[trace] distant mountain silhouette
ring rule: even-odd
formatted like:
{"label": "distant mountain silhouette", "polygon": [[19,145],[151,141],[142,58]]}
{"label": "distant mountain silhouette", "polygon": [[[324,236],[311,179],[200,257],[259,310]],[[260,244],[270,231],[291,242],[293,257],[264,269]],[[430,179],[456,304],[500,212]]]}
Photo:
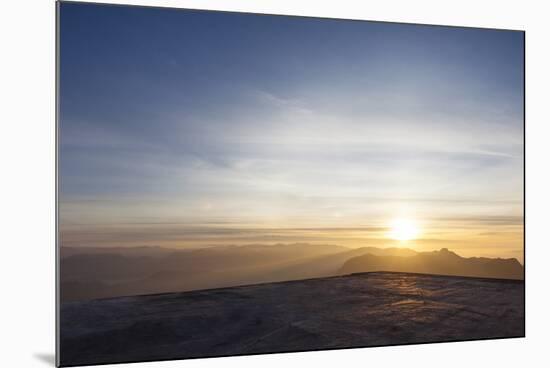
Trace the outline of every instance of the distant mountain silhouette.
{"label": "distant mountain silhouette", "polygon": [[331,276],[348,273],[368,271],[397,271],[484,277],[513,278],[523,278],[523,267],[514,259],[507,260],[483,258],[463,258],[447,250],[436,252],[422,253],[406,248],[387,248],[365,247],[353,249],[335,245],[319,245],[299,243],[293,244],[227,246],[180,250],[156,247],[114,248],[61,248],[61,301],[87,300],[100,298],[195,290]]}
{"label": "distant mountain silhouette", "polygon": [[292,263],[285,267],[278,267],[271,272],[266,271],[263,276],[264,282],[282,281],[292,279],[301,279],[331,276],[335,275],[345,261],[354,257],[366,254],[404,256],[410,256],[418,254],[414,251],[407,248],[388,248],[362,247],[355,249],[347,250],[338,253],[302,259]]}
{"label": "distant mountain silhouette", "polygon": [[[321,257],[348,251],[349,248],[333,245],[318,245],[298,243],[293,244],[225,246],[181,250],[156,247],[116,248],[61,248],[61,297],[63,301],[101,298],[119,296],[202,289],[299,278],[297,275],[280,272],[272,277],[268,275],[280,269],[316,257]],[[333,266],[332,275],[338,270],[343,261]]]}
{"label": "distant mountain silhouette", "polygon": [[340,270],[340,274],[345,274],[361,272],[386,271],[404,272],[479,277],[510,279],[523,279],[524,272],[523,267],[516,259],[486,258],[473,257],[471,258],[464,258],[445,248],[438,251],[417,253],[416,255],[410,257],[390,256],[384,256],[369,254],[355,257],[350,259],[345,262]]}

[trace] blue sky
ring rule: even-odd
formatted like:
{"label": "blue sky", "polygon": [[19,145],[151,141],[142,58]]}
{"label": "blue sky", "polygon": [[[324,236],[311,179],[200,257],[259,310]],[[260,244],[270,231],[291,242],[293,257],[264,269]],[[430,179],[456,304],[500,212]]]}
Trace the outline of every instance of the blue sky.
{"label": "blue sky", "polygon": [[[62,225],[73,228],[72,242],[79,245],[97,244],[93,237],[78,237],[93,226],[133,226],[136,237],[153,243],[164,241],[144,234],[141,224],[170,225],[171,239],[185,245],[197,243],[192,229],[206,229],[200,242],[222,242],[228,239],[211,235],[230,227],[237,235],[230,241],[307,241],[324,237],[301,232],[289,234],[288,229],[300,226],[317,229],[383,226],[393,217],[409,217],[423,224],[426,245],[435,239],[453,241],[476,235],[493,233],[509,237],[483,240],[486,250],[489,243],[518,254],[522,248],[523,148],[523,36],[521,32],[182,10],[62,3],[60,45],[60,172]],[[325,236],[328,241],[377,239],[382,235],[365,232],[359,235]],[[275,235],[262,229],[279,229]]]}

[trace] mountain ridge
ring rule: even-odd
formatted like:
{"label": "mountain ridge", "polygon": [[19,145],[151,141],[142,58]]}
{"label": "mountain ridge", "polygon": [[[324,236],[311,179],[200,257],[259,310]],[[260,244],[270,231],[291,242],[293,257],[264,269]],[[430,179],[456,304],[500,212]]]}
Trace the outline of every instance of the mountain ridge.
{"label": "mountain ridge", "polygon": [[[350,248],[332,245],[316,245],[304,243],[292,244],[227,246],[180,250],[161,247],[115,248],[111,251],[107,248],[94,248],[88,254],[85,248],[69,250],[61,260],[61,301],[88,300],[102,298],[207,289],[323,277],[376,270],[381,271],[417,271],[430,274],[445,274],[445,270],[429,268],[406,268],[406,263],[420,263],[416,257],[420,254],[422,259],[433,258],[432,262],[452,265],[454,258],[459,260],[463,258],[450,251],[418,252],[412,249],[395,247],[385,248],[371,247]],[[465,261],[483,268],[485,264],[510,263],[509,268],[522,268],[515,271],[513,279],[524,270],[517,260],[500,260],[473,256]],[[469,276],[468,272],[454,272],[458,276]],[[490,276],[495,277],[507,276],[501,272]],[[488,276],[481,271],[473,276]],[[373,264],[379,267],[372,269]]]}
{"label": "mountain ridge", "polygon": [[438,275],[445,275],[494,278],[507,279],[524,279],[524,268],[517,259],[512,258],[462,257],[446,248],[442,248],[440,251],[420,252],[406,260],[397,257],[389,256],[380,256],[368,254],[352,258],[346,261],[338,272],[344,274],[363,272],[388,271],[395,272],[407,272]]}

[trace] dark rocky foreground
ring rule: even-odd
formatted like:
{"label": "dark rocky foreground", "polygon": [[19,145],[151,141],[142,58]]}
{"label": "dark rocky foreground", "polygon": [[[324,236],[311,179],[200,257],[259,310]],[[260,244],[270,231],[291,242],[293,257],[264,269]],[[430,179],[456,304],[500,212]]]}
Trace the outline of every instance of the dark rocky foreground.
{"label": "dark rocky foreground", "polygon": [[377,272],[334,277],[188,292],[105,299],[90,301],[66,303],[61,306],[61,362],[62,366],[231,355],[387,345],[487,338],[519,337],[524,335],[524,282],[520,281]]}

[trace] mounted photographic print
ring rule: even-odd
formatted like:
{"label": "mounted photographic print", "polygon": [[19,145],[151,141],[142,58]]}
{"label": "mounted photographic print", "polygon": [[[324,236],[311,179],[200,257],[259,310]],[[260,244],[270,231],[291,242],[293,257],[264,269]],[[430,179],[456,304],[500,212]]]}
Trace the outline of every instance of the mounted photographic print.
{"label": "mounted photographic print", "polygon": [[503,338],[524,337],[524,31],[505,30],[71,2],[59,2],[57,63],[58,133],[57,365],[72,366]]}

